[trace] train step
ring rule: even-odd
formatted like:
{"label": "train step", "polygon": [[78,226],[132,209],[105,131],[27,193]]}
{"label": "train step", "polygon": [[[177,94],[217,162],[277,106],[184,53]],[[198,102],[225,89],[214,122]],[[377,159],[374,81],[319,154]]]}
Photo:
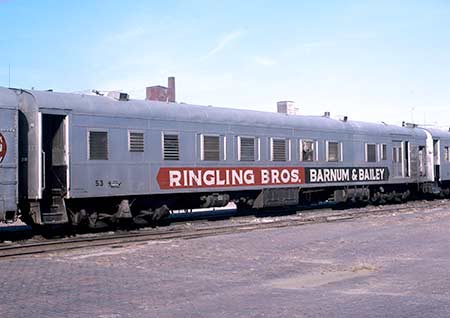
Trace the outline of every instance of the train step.
{"label": "train step", "polygon": [[48,207],[41,210],[41,216],[43,223],[52,224],[59,224],[68,222],[68,218],[65,204],[64,199],[62,196],[62,190],[58,188],[54,188],[50,190],[52,195]]}

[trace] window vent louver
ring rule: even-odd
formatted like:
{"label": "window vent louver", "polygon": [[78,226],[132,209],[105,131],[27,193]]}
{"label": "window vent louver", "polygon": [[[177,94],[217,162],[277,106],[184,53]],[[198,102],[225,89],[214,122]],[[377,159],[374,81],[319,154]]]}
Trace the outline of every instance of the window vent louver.
{"label": "window vent louver", "polygon": [[286,140],[278,139],[273,139],[272,142],[272,150],[273,158],[272,156],[273,161],[286,161]]}
{"label": "window vent louver", "polygon": [[243,161],[255,161],[255,138],[241,137],[240,140],[240,160]]}
{"label": "window vent louver", "polygon": [[220,137],[218,136],[203,136],[203,148],[204,152],[203,157],[205,161],[219,161],[220,159]]}
{"label": "window vent louver", "polygon": [[129,151],[132,152],[144,152],[144,133],[138,132],[130,132],[129,135]]}
{"label": "window vent louver", "polygon": [[163,153],[164,160],[179,160],[179,138],[177,134],[164,134],[163,138],[163,142],[164,146]]}

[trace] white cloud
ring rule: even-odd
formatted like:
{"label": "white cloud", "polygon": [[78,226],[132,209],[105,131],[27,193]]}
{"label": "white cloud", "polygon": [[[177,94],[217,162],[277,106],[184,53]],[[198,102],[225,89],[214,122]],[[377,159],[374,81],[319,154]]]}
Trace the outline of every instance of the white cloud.
{"label": "white cloud", "polygon": [[265,66],[271,66],[276,64],[277,62],[273,59],[268,57],[260,56],[256,56],[254,59],[255,63]]}
{"label": "white cloud", "polygon": [[200,59],[205,59],[210,57],[218,53],[224,49],[229,44],[237,39],[242,35],[242,31],[238,30],[237,30],[227,34],[219,40],[215,47],[214,47],[203,57]]}

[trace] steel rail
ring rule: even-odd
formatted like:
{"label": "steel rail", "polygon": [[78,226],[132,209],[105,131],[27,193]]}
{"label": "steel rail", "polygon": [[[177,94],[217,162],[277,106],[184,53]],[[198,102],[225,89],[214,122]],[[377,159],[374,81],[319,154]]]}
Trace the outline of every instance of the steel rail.
{"label": "steel rail", "polygon": [[448,200],[447,202],[435,204],[429,202],[419,205],[412,205],[409,203],[398,206],[392,206],[380,208],[374,207],[344,210],[337,212],[310,212],[285,219],[275,220],[265,220],[258,222],[217,226],[208,226],[204,228],[166,229],[153,229],[111,234],[101,234],[97,236],[57,239],[31,243],[11,244],[0,246],[0,258],[5,258],[65,251],[84,248],[88,248],[106,246],[115,246],[130,243],[136,243],[140,242],[177,239],[191,239],[209,236],[248,232],[263,229],[279,228],[309,224],[342,221],[350,220],[367,216],[384,215],[394,213],[405,213],[413,209],[418,209],[425,208],[430,209],[444,205],[448,205]]}

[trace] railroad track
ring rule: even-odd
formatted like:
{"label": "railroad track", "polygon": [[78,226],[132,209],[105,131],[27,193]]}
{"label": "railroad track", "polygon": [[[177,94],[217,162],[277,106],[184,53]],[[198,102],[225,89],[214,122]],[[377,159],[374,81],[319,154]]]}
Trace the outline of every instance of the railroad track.
{"label": "railroad track", "polygon": [[415,204],[408,203],[400,205],[377,207],[370,207],[337,211],[329,210],[330,211],[309,212],[293,216],[278,218],[268,218],[254,219],[258,222],[246,222],[242,224],[229,224],[218,226],[175,228],[169,228],[147,229],[122,233],[107,234],[103,233],[96,236],[55,239],[38,242],[29,242],[4,245],[0,245],[0,258],[17,257],[31,255],[66,251],[76,249],[106,246],[118,246],[130,243],[164,240],[179,239],[191,239],[209,236],[246,232],[264,229],[279,228],[317,223],[343,221],[368,216],[381,215],[385,215],[393,213],[405,213],[415,209],[430,209],[449,205],[450,200],[443,200],[437,203],[435,202],[415,202]]}

